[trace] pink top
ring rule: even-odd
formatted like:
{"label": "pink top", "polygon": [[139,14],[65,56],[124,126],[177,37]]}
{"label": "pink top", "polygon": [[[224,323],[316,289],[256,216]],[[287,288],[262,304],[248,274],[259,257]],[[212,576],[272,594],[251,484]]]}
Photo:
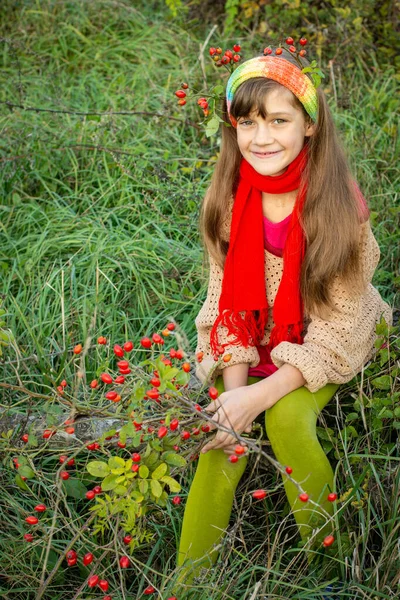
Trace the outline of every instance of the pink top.
{"label": "pink top", "polygon": [[[290,221],[292,214],[289,214],[284,220],[277,223],[271,222],[267,217],[263,216],[264,232],[264,248],[269,252],[276,256],[283,257],[283,251],[287,236]],[[264,361],[267,359],[262,356],[263,352],[260,352],[260,364],[256,367],[249,367],[248,376],[267,377],[279,369],[272,363],[268,364]]]}

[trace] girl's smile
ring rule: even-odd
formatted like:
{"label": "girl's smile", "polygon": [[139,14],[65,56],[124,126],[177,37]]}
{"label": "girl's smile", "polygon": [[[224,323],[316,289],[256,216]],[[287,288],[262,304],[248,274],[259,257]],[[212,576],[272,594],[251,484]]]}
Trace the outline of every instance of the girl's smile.
{"label": "girl's smile", "polygon": [[265,98],[266,120],[254,111],[249,115],[238,118],[237,133],[237,142],[241,153],[256,171],[263,175],[276,176],[284,173],[289,164],[298,156],[304,144],[305,138],[313,134],[316,125],[307,122],[302,110],[293,105],[294,95],[286,88],[282,86],[273,90]]}

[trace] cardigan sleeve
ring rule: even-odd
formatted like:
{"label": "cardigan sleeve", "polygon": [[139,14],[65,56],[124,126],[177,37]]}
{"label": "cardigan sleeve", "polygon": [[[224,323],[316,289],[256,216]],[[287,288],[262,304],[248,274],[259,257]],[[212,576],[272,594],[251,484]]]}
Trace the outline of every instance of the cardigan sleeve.
{"label": "cardigan sleeve", "polygon": [[332,297],[335,307],[335,311],[329,311],[326,320],[310,314],[303,345],[286,342],[281,342],[271,351],[271,359],[278,368],[285,363],[290,363],[301,371],[306,382],[305,387],[311,392],[316,392],[329,383],[343,384],[349,382],[373,356],[376,337],[375,327],[383,315],[389,326],[394,322],[391,308],[381,297],[378,291],[372,286],[371,281],[380,257],[380,250],[372,231],[369,219],[360,226],[360,242],[362,250],[362,263],[367,285],[363,294],[357,297],[351,295],[337,276],[332,283]]}
{"label": "cardigan sleeve", "polygon": [[[227,363],[222,362],[208,378],[211,369],[215,367],[216,363],[213,358],[210,346],[210,333],[213,325],[218,315],[219,306],[219,302],[222,286],[223,272],[221,268],[212,256],[208,253],[210,267],[208,291],[206,299],[195,320],[198,337],[197,338],[196,354],[202,352],[205,354],[201,363],[197,363],[196,372],[196,376],[203,382],[213,383],[226,367],[242,363],[250,363],[249,366],[253,367],[258,365],[260,358],[257,350],[254,346],[246,348],[242,346],[229,345],[226,347],[225,354],[231,354],[231,360]],[[218,328],[218,335],[220,342],[224,344],[229,342],[232,337],[228,334],[225,326],[220,325]]]}

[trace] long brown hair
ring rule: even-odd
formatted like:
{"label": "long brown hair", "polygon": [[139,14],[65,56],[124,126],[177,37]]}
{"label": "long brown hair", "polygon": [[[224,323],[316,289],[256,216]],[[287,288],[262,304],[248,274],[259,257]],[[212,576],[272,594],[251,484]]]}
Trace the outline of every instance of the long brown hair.
{"label": "long brown hair", "polygon": [[[332,115],[323,92],[318,87],[318,116],[315,132],[308,138],[308,164],[303,176],[303,182],[307,180],[307,193],[300,221],[306,237],[306,251],[301,270],[300,290],[306,314],[314,313],[322,317],[327,309],[335,309],[329,287],[335,277],[340,277],[350,295],[361,294],[365,288],[366,283],[363,275],[359,245],[361,216],[359,199],[344,151],[338,138]],[[223,269],[229,244],[220,233],[224,224],[231,217],[232,198],[238,183],[240,161],[242,156],[237,143],[235,128],[223,125],[221,149],[212,178],[201,208],[200,219],[200,231],[204,246]],[[273,89],[280,88],[281,84],[263,77],[246,80],[238,89],[231,104],[231,113],[235,119],[249,115],[254,109],[265,119],[265,97]],[[312,122],[300,101],[292,94],[293,105],[303,111],[307,122]],[[222,107],[222,119],[230,124],[225,98]]]}

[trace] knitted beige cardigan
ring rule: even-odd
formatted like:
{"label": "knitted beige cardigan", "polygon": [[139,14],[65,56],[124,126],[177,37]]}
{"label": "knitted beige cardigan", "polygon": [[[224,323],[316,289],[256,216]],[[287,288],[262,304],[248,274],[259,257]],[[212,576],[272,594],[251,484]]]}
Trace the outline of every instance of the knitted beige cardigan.
{"label": "knitted beige cardigan", "polygon": [[[312,315],[304,319],[305,330],[304,343],[300,345],[289,342],[281,342],[271,351],[271,359],[278,368],[287,362],[300,370],[306,382],[305,387],[311,392],[315,392],[329,383],[343,384],[350,381],[374,355],[376,338],[375,327],[383,315],[387,323],[393,325],[392,309],[383,300],[371,281],[380,258],[380,250],[372,231],[369,219],[360,225],[360,243],[362,250],[362,263],[368,284],[362,297],[352,297],[337,277],[332,284],[332,296],[336,309],[328,313],[325,320]],[[207,297],[195,320],[198,337],[196,351],[205,353],[201,363],[197,363],[196,375],[202,383],[213,384],[224,368],[241,363],[249,363],[249,367],[256,367],[261,361],[256,347],[228,346],[224,353],[230,353],[232,357],[228,363],[222,363],[217,368],[210,349],[210,332],[218,313],[218,305],[222,286],[223,272],[212,256],[208,254],[210,267]],[[281,280],[283,268],[283,259],[265,250],[265,272],[268,282],[266,286],[269,308],[269,319],[261,345],[267,344],[273,326],[272,317],[272,307]],[[229,241],[231,210],[221,230],[222,237]],[[220,324],[218,332],[221,343],[230,342],[225,327]],[[211,374],[209,370],[216,368]]]}

